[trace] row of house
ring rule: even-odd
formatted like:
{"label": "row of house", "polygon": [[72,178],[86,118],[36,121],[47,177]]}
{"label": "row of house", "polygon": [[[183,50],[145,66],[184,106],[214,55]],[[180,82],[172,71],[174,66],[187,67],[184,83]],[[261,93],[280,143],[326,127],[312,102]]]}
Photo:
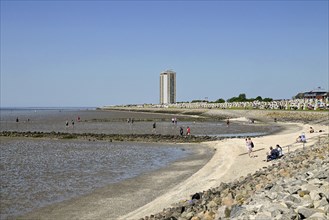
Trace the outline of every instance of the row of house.
{"label": "row of house", "polygon": [[324,100],[312,99],[303,99],[283,100],[279,100],[268,102],[259,101],[249,102],[236,102],[214,103],[208,103],[204,102],[196,103],[179,103],[163,105],[152,105],[152,107],[159,108],[184,108],[193,109],[204,108],[213,109],[217,108],[222,109],[236,109],[234,108],[243,109],[263,109],[286,110],[310,110],[325,109],[329,110],[329,103],[328,98]]}
{"label": "row of house", "polygon": [[195,103],[168,103],[166,104],[162,103],[159,105],[152,105],[152,107],[161,108],[165,107],[166,108],[170,107],[173,108],[209,108],[207,109],[218,108],[223,109],[238,108],[251,109],[249,108],[258,109],[265,109],[298,110],[311,110],[324,109],[329,110],[329,103],[328,96],[329,98],[329,93],[325,91],[318,87],[318,89],[307,92],[297,94],[293,99],[289,100],[277,100],[269,102],[260,101],[246,102],[236,102],[214,103],[203,102]]}
{"label": "row of house", "polygon": [[293,98],[296,99],[313,99],[324,100],[329,97],[329,92],[325,91],[319,87],[315,90],[312,90],[308,92],[300,93],[299,93]]}

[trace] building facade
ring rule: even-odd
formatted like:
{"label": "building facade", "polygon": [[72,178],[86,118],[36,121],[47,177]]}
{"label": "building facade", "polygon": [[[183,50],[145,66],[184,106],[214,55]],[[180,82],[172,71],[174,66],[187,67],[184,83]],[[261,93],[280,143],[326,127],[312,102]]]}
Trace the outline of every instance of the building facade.
{"label": "building facade", "polygon": [[312,91],[297,94],[294,98],[305,99],[313,99],[324,100],[328,98],[329,92],[326,91],[320,87],[316,88],[318,89],[310,90]]}
{"label": "building facade", "polygon": [[165,71],[160,74],[160,104],[167,104],[176,103],[176,72],[175,72],[171,70],[166,70],[168,71]]}

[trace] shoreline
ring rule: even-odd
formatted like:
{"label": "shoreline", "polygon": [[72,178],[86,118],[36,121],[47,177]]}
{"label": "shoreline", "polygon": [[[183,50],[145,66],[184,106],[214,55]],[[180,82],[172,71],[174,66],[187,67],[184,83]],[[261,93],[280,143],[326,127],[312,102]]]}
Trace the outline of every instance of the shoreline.
{"label": "shoreline", "polygon": [[[55,219],[96,219],[138,219],[159,212],[177,202],[188,199],[193,194],[219,185],[223,182],[233,181],[268,164],[262,161],[265,157],[265,153],[269,147],[268,143],[273,142],[272,147],[276,144],[275,140],[280,140],[279,145],[284,146],[290,144],[295,141],[296,136],[303,130],[308,136],[307,132],[310,125],[302,123],[284,123],[280,122],[277,124],[282,125],[280,131],[265,136],[254,138],[255,148],[258,157],[254,158],[247,158],[244,142],[244,138],[230,138],[217,141],[205,142],[193,145],[198,146],[202,144],[207,146],[200,148],[196,147],[199,151],[195,156],[200,156],[200,150],[207,151],[216,153],[211,158],[204,159],[202,164],[199,159],[176,162],[170,166],[141,176],[136,179],[130,179],[121,185],[109,186],[99,189],[90,194],[56,204],[48,206],[19,217],[18,219]],[[320,134],[328,134],[328,127],[325,127],[325,132]],[[321,125],[316,126],[312,125],[317,131]],[[122,210],[122,207],[128,207],[128,210]],[[310,136],[315,136],[321,133],[315,133]],[[255,163],[250,163],[253,159]]]}
{"label": "shoreline", "polygon": [[[96,190],[90,194],[48,206],[31,212],[16,219],[124,219],[139,219],[152,214],[158,213],[178,202],[190,199],[191,195],[197,192],[201,192],[217,186],[224,182],[230,182],[271,164],[263,161],[270,142],[276,145],[276,140],[280,140],[279,145],[284,146],[289,145],[295,142],[295,136],[303,132],[307,133],[308,124],[292,123],[283,123],[284,128],[278,133],[256,138],[252,138],[255,144],[255,153],[259,156],[254,158],[249,158],[245,151],[244,138],[226,139],[218,141],[204,142],[201,144],[191,144],[194,151],[192,157],[177,161],[169,166],[122,182],[117,184],[113,184]],[[307,146],[313,143],[318,135],[328,134],[327,128],[323,133],[306,134],[310,138]],[[215,154],[206,156],[206,152]],[[295,146],[293,150],[303,146]],[[286,154],[288,149],[283,148]]]}
{"label": "shoreline", "polygon": [[286,155],[288,149],[284,146],[295,145],[291,151],[304,147],[301,143],[297,144],[295,143],[295,139],[301,132],[305,132],[309,139],[306,145],[309,147],[317,141],[316,137],[320,135],[328,135],[328,127],[324,126],[320,126],[320,130],[326,128],[325,132],[319,133],[307,134],[310,125],[298,123],[291,123],[286,125],[286,130],[272,135],[252,139],[255,144],[254,152],[257,156],[253,158],[249,158],[244,145],[244,139],[227,139],[219,141],[210,142],[206,143],[211,147],[214,148],[216,153],[208,163],[192,176],[185,180],[165,194],[159,197],[148,204],[126,215],[120,217],[120,219],[138,219],[161,212],[163,209],[171,207],[175,203],[191,199],[191,195],[197,192],[201,192],[218,186],[222,183],[231,182],[248,175],[264,167],[270,166],[273,162],[264,162],[269,146],[274,146],[279,143],[283,148]]}

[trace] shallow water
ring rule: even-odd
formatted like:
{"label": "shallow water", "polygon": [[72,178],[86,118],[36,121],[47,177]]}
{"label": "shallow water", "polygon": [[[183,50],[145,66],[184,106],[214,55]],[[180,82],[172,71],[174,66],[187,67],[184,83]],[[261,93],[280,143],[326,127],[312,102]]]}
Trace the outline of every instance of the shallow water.
{"label": "shallow water", "polygon": [[[262,135],[266,133],[270,133],[278,129],[278,127],[273,127],[263,124],[251,124],[247,122],[231,122],[228,128],[225,121],[220,121],[211,120],[203,121],[196,121],[192,118],[188,119],[186,116],[148,113],[109,111],[64,109],[65,110],[35,110],[31,109],[25,110],[5,110],[1,109],[0,114],[1,124],[0,131],[35,131],[50,132],[87,133],[122,134],[153,134],[153,123],[156,122],[156,133],[167,135],[178,135],[181,126],[185,131],[188,125],[191,129],[191,135],[204,135],[226,137],[242,136],[253,136]],[[177,126],[171,122],[171,117],[177,117],[178,121]],[[134,123],[127,123],[128,118],[134,119]],[[69,127],[65,125],[66,121],[69,121]],[[80,116],[80,123],[76,120]],[[16,118],[19,118],[19,123],[16,122]],[[72,119],[74,123],[72,126]]]}
{"label": "shallow water", "polygon": [[[131,178],[168,165],[191,154],[188,150],[184,151],[179,147],[184,145],[122,142],[118,143],[100,142],[94,142],[79,140],[59,140],[31,139],[23,138],[19,139],[1,138],[0,146],[1,198],[0,209],[1,219],[26,213],[36,208],[41,207],[85,194],[105,185],[121,181],[127,178]],[[192,135],[205,135],[223,137],[250,136],[262,135],[276,131],[280,128],[259,123],[251,124],[244,122],[231,121],[229,128],[225,122],[216,120],[196,121],[186,116],[148,113],[109,111],[66,109],[0,109],[0,131],[28,131],[82,133],[127,134],[151,134],[153,122],[157,123],[156,134],[179,134],[179,127],[183,127],[185,132],[187,125],[191,128]],[[171,117],[177,117],[178,121],[177,126],[171,122]],[[128,118],[134,119],[134,123],[127,123]],[[64,126],[66,121],[70,123],[68,127]],[[80,116],[80,121],[76,120]]]}
{"label": "shallow water", "polygon": [[175,145],[161,144],[119,143],[79,141],[43,140],[39,140],[21,139],[17,140],[7,139],[1,139],[0,147],[1,153],[0,168],[1,178],[0,182],[1,188],[1,219],[25,213],[33,209],[74,197],[88,193],[97,188],[129,178],[135,177],[143,173],[158,169],[184,157],[188,156],[191,152]]}

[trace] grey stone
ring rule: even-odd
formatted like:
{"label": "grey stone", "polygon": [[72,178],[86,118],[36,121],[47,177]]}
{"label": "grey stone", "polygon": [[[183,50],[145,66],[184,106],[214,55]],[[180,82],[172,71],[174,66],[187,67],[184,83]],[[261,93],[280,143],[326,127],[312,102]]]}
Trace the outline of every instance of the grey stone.
{"label": "grey stone", "polygon": [[291,195],[289,195],[285,197],[284,200],[293,202],[294,203],[300,203],[301,201],[301,199],[297,198],[298,197]]}
{"label": "grey stone", "polygon": [[328,179],[329,177],[329,173],[328,172],[323,171],[321,172],[320,172],[315,176],[319,179]]}
{"label": "grey stone", "polygon": [[260,212],[262,213],[257,213],[254,218],[256,220],[272,219],[271,218],[271,213],[269,212]]}
{"label": "grey stone", "polygon": [[284,188],[279,184],[277,184],[273,186],[270,191],[273,192],[278,192],[283,191]]}
{"label": "grey stone", "polygon": [[[267,207],[267,211],[271,212],[272,216],[273,217],[277,216],[276,215],[286,213],[290,213],[289,212],[288,206],[284,203],[273,203]],[[273,216],[273,213],[277,213],[276,214],[275,216]],[[279,212],[276,212],[277,211]]]}
{"label": "grey stone", "polygon": [[268,195],[265,197],[267,197],[271,200],[273,200],[277,198],[278,197],[278,193],[276,192],[271,192],[266,194]]}
{"label": "grey stone", "polygon": [[302,207],[298,207],[297,209],[297,213],[303,217],[301,218],[307,218],[314,214],[315,213],[317,212],[313,209]]}
{"label": "grey stone", "polygon": [[312,178],[314,175],[315,174],[309,171],[307,172],[306,173],[307,176]]}
{"label": "grey stone", "polygon": [[194,212],[190,212],[186,214],[185,218],[187,219],[191,219],[195,214]]}
{"label": "grey stone", "polygon": [[297,194],[298,191],[302,189],[301,188],[300,186],[293,186],[288,188],[287,187],[287,191],[291,194]]}
{"label": "grey stone", "polygon": [[279,214],[281,215],[277,215],[274,219],[273,217],[273,220],[291,220],[291,217],[289,215],[285,215]]}
{"label": "grey stone", "polygon": [[320,194],[318,190],[314,190],[310,192],[310,195],[311,199],[317,201],[317,200],[321,200],[321,198]]}
{"label": "grey stone", "polygon": [[224,218],[228,217],[226,216],[225,215],[225,210],[228,208],[225,206],[220,206],[217,211],[215,217],[215,219]]}
{"label": "grey stone", "polygon": [[216,202],[212,201],[211,201],[206,205],[210,208],[217,207],[218,206]]}
{"label": "grey stone", "polygon": [[273,185],[274,184],[270,183],[266,185],[264,189],[266,190],[270,190],[273,186]]}
{"label": "grey stone", "polygon": [[326,206],[318,207],[318,209],[319,209],[323,211],[323,212],[328,214],[329,216],[329,205],[324,205]]}
{"label": "grey stone", "polygon": [[309,220],[327,220],[328,218],[329,217],[325,215],[327,214],[317,212],[317,213],[312,214],[308,219]]}
{"label": "grey stone", "polygon": [[298,205],[306,208],[314,208],[314,204],[312,200],[302,200],[302,202]]}
{"label": "grey stone", "polygon": [[312,179],[307,182],[312,185],[319,186],[323,185],[323,181],[319,180],[321,179],[316,178],[314,179]]}
{"label": "grey stone", "polygon": [[263,209],[264,205],[265,204],[257,204],[253,205],[250,205],[244,206],[248,212],[253,213],[257,213],[261,211]]}
{"label": "grey stone", "polygon": [[316,190],[318,190],[319,187],[318,187],[313,184],[305,184],[301,186],[301,189],[307,191],[311,191],[309,192]]}
{"label": "grey stone", "polygon": [[328,202],[326,198],[324,197],[320,200],[314,201],[314,207],[317,208],[319,207],[328,205]]}
{"label": "grey stone", "polygon": [[280,210],[276,209],[277,210],[273,210],[271,213],[271,216],[272,218],[277,217],[277,216],[282,214],[282,212]]}
{"label": "grey stone", "polygon": [[246,208],[242,206],[237,205],[233,205],[231,208],[230,218],[238,217],[240,215],[247,210],[246,209]]}

